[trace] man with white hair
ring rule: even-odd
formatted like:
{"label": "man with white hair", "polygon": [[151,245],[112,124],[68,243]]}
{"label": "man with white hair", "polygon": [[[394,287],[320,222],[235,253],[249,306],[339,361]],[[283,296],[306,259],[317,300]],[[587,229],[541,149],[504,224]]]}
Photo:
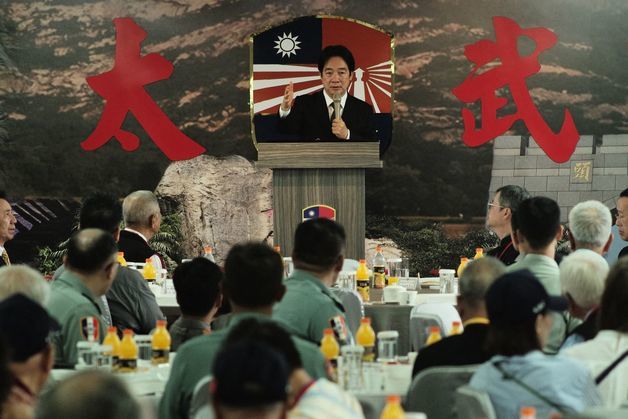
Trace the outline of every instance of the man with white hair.
{"label": "man with white hair", "polygon": [[151,259],[151,262],[156,269],[162,269],[164,264],[159,254],[149,246],[149,240],[159,232],[162,218],[158,200],[156,196],[151,191],[145,190],[139,190],[131,193],[125,198],[122,205],[123,217],[125,225],[125,229],[120,232],[118,244],[119,251],[124,252],[125,259],[129,262],[144,263],[147,259]]}
{"label": "man with white hair", "polygon": [[569,214],[569,238],[572,250],[576,251],[583,249],[587,249],[601,255],[607,252],[612,243],[613,237],[611,232],[612,222],[612,217],[609,208],[599,201],[593,200],[589,200],[580,203],[573,207]]}
{"label": "man with white hair", "polygon": [[14,294],[21,293],[43,306],[46,306],[50,295],[50,286],[38,271],[25,265],[14,265],[12,266],[5,266],[0,268],[0,300],[3,300]]}
{"label": "man with white hair", "polygon": [[560,281],[563,294],[568,300],[570,314],[576,318],[583,320],[567,337],[561,348],[562,349],[594,338],[598,331],[598,310],[601,298],[604,290],[606,277],[610,268],[605,259],[600,255],[592,251],[577,251],[563,258],[560,267]]}

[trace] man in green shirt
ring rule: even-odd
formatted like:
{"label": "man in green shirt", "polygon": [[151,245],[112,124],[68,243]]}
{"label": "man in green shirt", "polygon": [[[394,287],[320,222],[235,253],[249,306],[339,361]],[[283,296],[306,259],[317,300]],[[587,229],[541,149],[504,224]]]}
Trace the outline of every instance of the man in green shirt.
{"label": "man in green shirt", "polygon": [[[212,373],[214,359],[231,329],[245,318],[270,319],[273,305],[281,299],[286,291],[282,283],[283,271],[283,262],[279,254],[265,244],[253,242],[234,246],[230,251],[225,262],[225,278],[222,283],[223,296],[230,301],[232,308],[230,321],[226,328],[201,336],[196,337],[182,344],[177,351],[160,404],[159,419],[174,419],[190,417],[190,405],[194,389],[199,380]],[[326,376],[325,362],[317,346],[296,337],[293,337],[305,368],[312,377],[319,378]]]}
{"label": "man in green shirt", "polygon": [[[336,281],[343,265],[346,237],[343,226],[329,219],[320,218],[303,222],[296,229],[292,256],[295,271],[285,282],[287,293],[273,309],[273,318],[286,325],[290,331],[307,340],[319,344],[325,328],[333,327],[339,339],[353,340],[345,325],[345,313],[341,302],[328,290]],[[345,338],[342,334],[349,334]]]}
{"label": "man in green shirt", "polygon": [[108,291],[116,274],[118,264],[116,260],[117,247],[113,237],[102,230],[96,229],[84,229],[73,235],[69,241],[65,265],[65,270],[57,280],[51,285],[51,296],[48,305],[48,310],[61,326],[61,330],[52,339],[56,349],[55,366],[74,366],[77,361],[77,343],[82,340],[100,342],[104,336],[105,326],[97,300]]}

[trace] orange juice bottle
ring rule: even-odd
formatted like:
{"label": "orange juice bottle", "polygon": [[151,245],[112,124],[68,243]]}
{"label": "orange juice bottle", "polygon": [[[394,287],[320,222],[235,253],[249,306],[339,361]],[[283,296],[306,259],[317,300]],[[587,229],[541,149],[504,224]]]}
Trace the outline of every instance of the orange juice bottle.
{"label": "orange juice bottle", "polygon": [[520,408],[520,419],[535,419],[536,417],[536,409],[533,407],[529,406],[525,406]]}
{"label": "orange juice bottle", "polygon": [[274,251],[281,255],[281,246],[279,245],[274,245],[273,247]]}
{"label": "orange juice bottle", "polygon": [[145,265],[142,272],[143,276],[147,281],[152,282],[156,280],[156,274],[157,276],[156,270],[152,263],[150,258],[149,258],[145,260]]}
{"label": "orange juice bottle", "polygon": [[364,348],[363,358],[363,362],[373,362],[375,358],[374,348],[375,346],[375,333],[371,325],[371,319],[368,317],[363,317],[361,320],[361,324],[356,334],[356,340],[358,345]]}
{"label": "orange juice bottle", "polygon": [[457,269],[457,277],[460,278],[469,260],[467,257],[461,257],[460,260],[460,264]]}
{"label": "orange juice bottle", "polygon": [[473,259],[475,260],[480,258],[484,256],[483,253],[483,248],[479,247],[477,249],[476,247],[476,252]]}
{"label": "orange juice bottle", "polygon": [[363,302],[368,302],[370,299],[370,292],[369,275],[365,259],[360,259],[358,268],[355,273],[356,283],[356,288],[362,298]]}
{"label": "orange juice bottle", "polygon": [[434,343],[439,341],[442,337],[440,332],[440,328],[437,326],[433,326],[429,328],[430,332],[429,335],[426,341],[426,346],[428,346]]}
{"label": "orange juice bottle", "polygon": [[457,321],[453,321],[452,323],[452,327],[450,335],[457,335],[462,333],[462,327],[461,322]]}
{"label": "orange juice bottle", "polygon": [[118,263],[122,266],[127,266],[127,262],[124,257],[124,252],[117,252],[117,259]]}
{"label": "orange juice bottle", "polygon": [[103,341],[103,345],[110,345],[112,349],[111,353],[112,359],[112,370],[118,370],[119,356],[120,346],[121,342],[117,334],[117,327],[110,326],[105,337]]}
{"label": "orange juice bottle", "polygon": [[214,263],[215,263],[215,259],[212,246],[205,246],[203,250],[203,257],[209,260]]}
{"label": "orange juice bottle", "polygon": [[118,363],[120,372],[133,372],[137,370],[138,348],[133,338],[133,331],[130,329],[125,329],[123,334],[123,338],[120,344],[119,351],[119,359]]}
{"label": "orange juice bottle", "polygon": [[389,395],[385,406],[381,414],[380,419],[405,419],[405,413],[400,403],[400,397],[397,395]]}
{"label": "orange juice bottle", "polygon": [[151,341],[152,343],[152,364],[156,365],[164,363],[168,363],[171,343],[171,337],[166,327],[166,320],[157,320],[156,324],[156,328],[153,333]]}
{"label": "orange juice bottle", "polygon": [[326,328],[324,331],[324,335],[321,341],[320,348],[321,352],[326,360],[330,363],[331,367],[330,376],[333,381],[337,381],[337,372],[338,358],[340,351],[339,345],[335,338],[334,333],[332,328]]}

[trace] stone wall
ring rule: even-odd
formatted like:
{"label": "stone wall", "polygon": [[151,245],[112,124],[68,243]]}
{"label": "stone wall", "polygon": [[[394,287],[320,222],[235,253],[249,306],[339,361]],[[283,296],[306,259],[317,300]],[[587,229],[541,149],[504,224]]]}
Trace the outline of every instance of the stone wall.
{"label": "stone wall", "polygon": [[592,199],[598,200],[604,203],[610,208],[615,208],[615,202],[620,192],[628,187],[628,135],[582,136],[570,161],[560,164],[551,160],[531,137],[511,136],[498,137],[494,142],[492,175],[489,190],[489,197],[501,186],[511,184],[523,186],[534,196],[546,196],[557,201],[561,208],[561,221],[566,221],[570,209],[579,202]]}

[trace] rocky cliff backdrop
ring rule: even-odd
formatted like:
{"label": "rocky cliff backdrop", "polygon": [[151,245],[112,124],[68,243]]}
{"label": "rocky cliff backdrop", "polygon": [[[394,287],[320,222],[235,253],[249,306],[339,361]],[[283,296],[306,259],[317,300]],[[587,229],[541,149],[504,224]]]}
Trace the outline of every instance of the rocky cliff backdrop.
{"label": "rocky cliff backdrop", "polygon": [[[62,0],[41,1],[5,0],[0,3],[0,186],[15,196],[79,197],[95,190],[106,190],[121,196],[136,188],[154,189],[170,163],[130,114],[123,127],[139,136],[142,144],[136,152],[125,152],[115,140],[93,152],[82,151],[80,144],[95,128],[103,109],[103,101],[87,84],[84,78],[110,70],[113,64],[116,40],[112,18],[131,17],[148,32],[141,52],[161,54],[175,65],[172,77],[147,87],[150,94],[179,129],[207,149],[207,154],[219,157],[238,155],[254,160],[257,154],[251,140],[249,93],[249,34],[300,16],[316,14],[343,16],[369,22],[395,34],[396,44],[395,63],[396,76],[393,144],[384,157],[385,168],[367,175],[367,212],[413,215],[483,215],[492,164],[492,143],[472,150],[462,144],[461,104],[450,91],[466,78],[472,67],[463,54],[464,46],[480,39],[494,39],[492,16],[508,16],[524,27],[548,27],[559,36],[555,47],[541,55],[542,70],[528,82],[533,99],[554,130],[562,124],[564,107],[568,107],[581,134],[625,133],[628,129],[628,47],[628,3],[621,0],[305,0],[301,1],[221,0],[124,0],[116,1]],[[518,122],[508,134],[526,134],[525,126]],[[531,45],[521,40],[521,53],[531,52]],[[511,104],[504,111],[516,110]]]}

